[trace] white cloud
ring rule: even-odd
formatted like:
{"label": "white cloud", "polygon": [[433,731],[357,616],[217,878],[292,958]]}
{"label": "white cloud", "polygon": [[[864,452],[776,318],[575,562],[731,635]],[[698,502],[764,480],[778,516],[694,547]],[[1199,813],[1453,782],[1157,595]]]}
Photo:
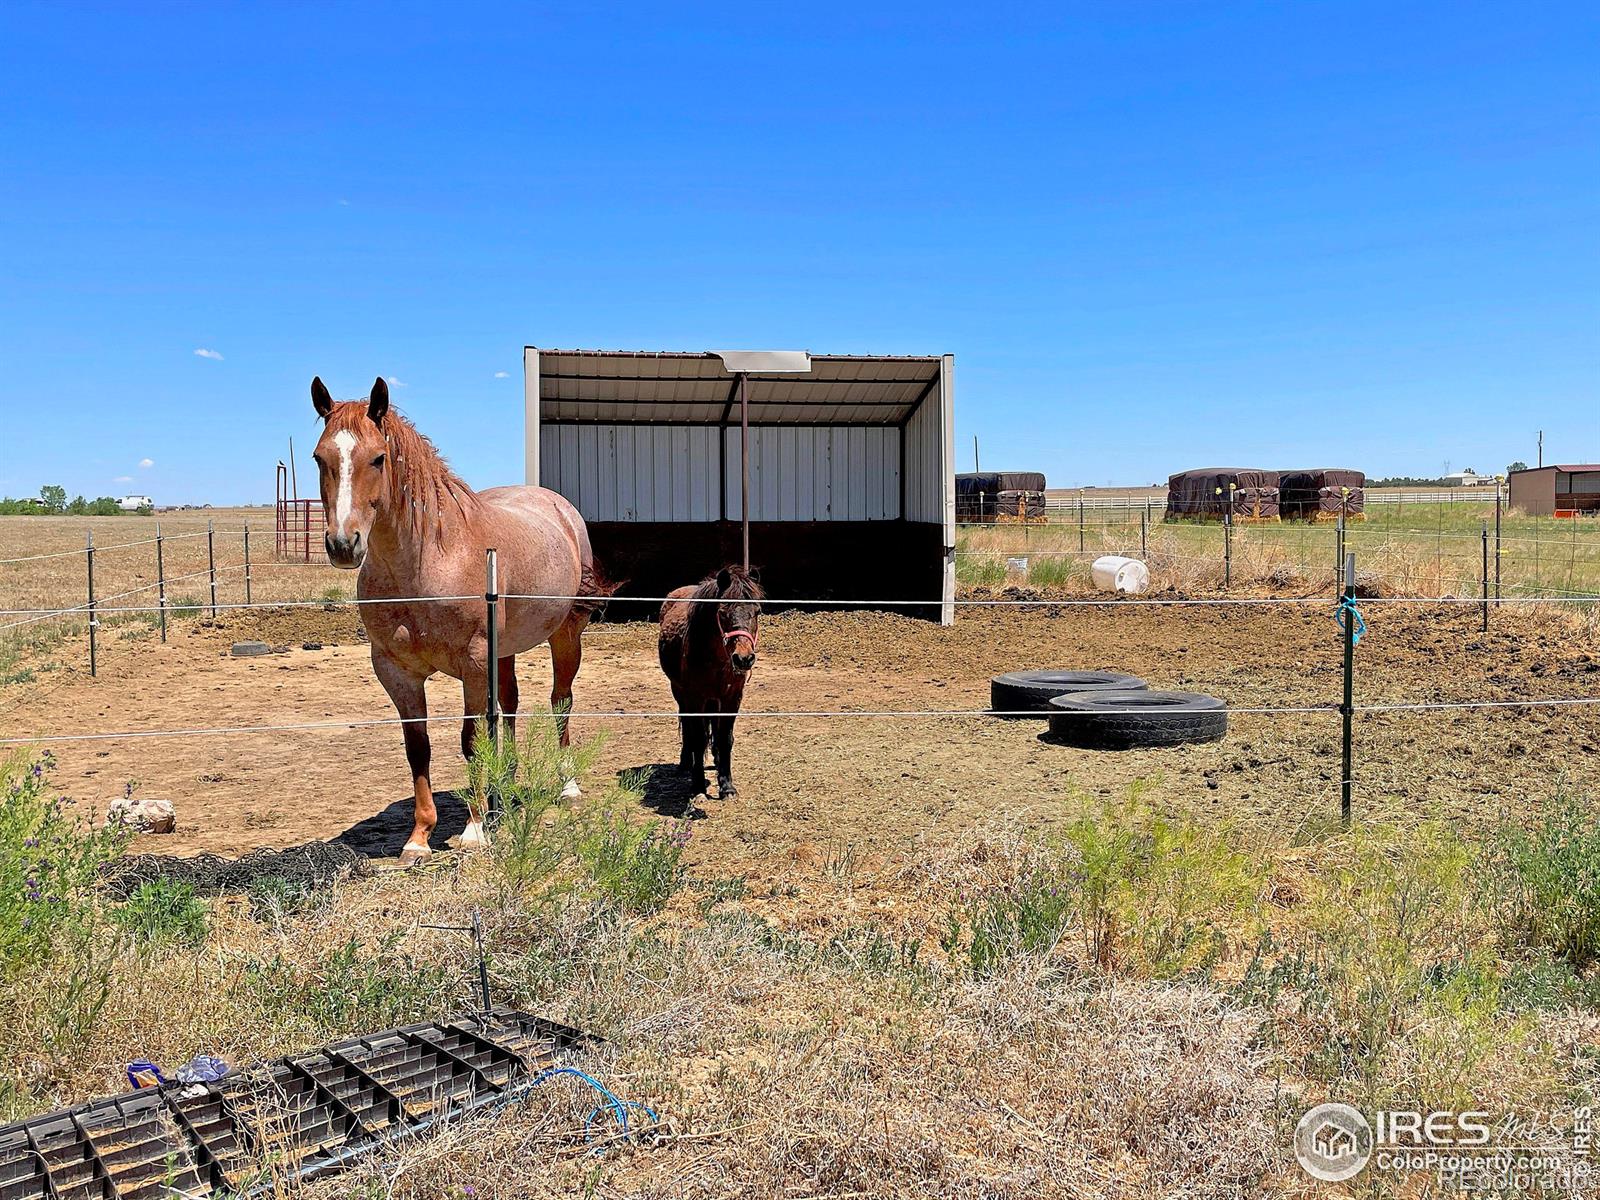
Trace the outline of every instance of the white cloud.
{"label": "white cloud", "polygon": [[493,377],[497,379],[509,378],[509,373],[505,371],[496,371]]}
{"label": "white cloud", "polygon": [[128,475],[121,475],[114,478],[112,482],[119,483],[129,483],[133,482],[133,477]]}
{"label": "white cloud", "polygon": [[350,206],[350,201],[344,198],[338,199],[338,205],[347,207]]}
{"label": "white cloud", "polygon": [[146,457],[140,460],[138,464],[139,468],[148,469],[154,466],[153,459]]}
{"label": "white cloud", "polygon": [[386,381],[391,388],[403,388],[407,386],[404,382],[395,377],[386,377]]}
{"label": "white cloud", "polygon": [[219,352],[213,349],[203,348],[196,348],[193,352],[196,356],[208,359],[219,361],[223,360],[224,356]]}

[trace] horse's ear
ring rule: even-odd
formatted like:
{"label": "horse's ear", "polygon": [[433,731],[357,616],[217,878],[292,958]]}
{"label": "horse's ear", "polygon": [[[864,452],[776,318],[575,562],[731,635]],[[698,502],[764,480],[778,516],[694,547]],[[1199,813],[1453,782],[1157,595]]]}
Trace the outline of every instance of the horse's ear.
{"label": "horse's ear", "polygon": [[380,376],[375,380],[370,393],[368,409],[369,419],[376,423],[381,422],[389,407],[389,395],[388,386],[384,378]]}
{"label": "horse's ear", "polygon": [[732,577],[731,572],[728,567],[723,567],[717,574],[716,582],[719,593],[726,592],[731,585]]}
{"label": "horse's ear", "polygon": [[311,394],[314,408],[318,415],[326,420],[333,408],[333,399],[325,386],[319,377],[314,377],[311,386]]}

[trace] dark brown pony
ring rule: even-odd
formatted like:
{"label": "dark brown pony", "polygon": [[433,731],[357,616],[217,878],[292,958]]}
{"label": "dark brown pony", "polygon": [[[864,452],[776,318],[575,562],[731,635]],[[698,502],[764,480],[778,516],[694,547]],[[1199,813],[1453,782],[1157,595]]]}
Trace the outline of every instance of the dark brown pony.
{"label": "dark brown pony", "polygon": [[727,799],[737,794],[731,775],[731,758],[734,726],[746,681],[756,661],[760,602],[764,595],[758,582],[740,567],[728,566],[697,584],[673,590],[662,608],[658,649],[660,662],[679,708],[682,744],[679,767],[692,773],[697,792],[706,793],[705,757],[708,741],[713,749],[720,798]]}

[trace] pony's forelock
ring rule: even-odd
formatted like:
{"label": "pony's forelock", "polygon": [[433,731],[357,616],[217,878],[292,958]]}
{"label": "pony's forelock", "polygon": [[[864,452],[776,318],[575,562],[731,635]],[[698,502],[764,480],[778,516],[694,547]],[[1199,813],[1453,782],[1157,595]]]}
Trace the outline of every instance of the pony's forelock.
{"label": "pony's forelock", "polygon": [[[696,600],[718,599],[760,601],[766,597],[759,582],[740,566],[727,566],[707,576],[698,586],[692,598]],[[718,579],[725,570],[730,577],[728,587],[724,591],[719,585]]]}

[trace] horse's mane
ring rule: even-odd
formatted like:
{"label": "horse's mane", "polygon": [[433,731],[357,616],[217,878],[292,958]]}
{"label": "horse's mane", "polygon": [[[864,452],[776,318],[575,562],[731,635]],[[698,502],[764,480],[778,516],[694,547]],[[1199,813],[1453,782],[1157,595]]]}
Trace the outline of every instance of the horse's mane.
{"label": "horse's mane", "polygon": [[[397,497],[412,534],[419,542],[442,533],[445,514],[451,508],[464,520],[477,502],[476,492],[452,470],[430,440],[392,405],[384,414],[380,427],[388,444],[385,467],[391,487],[391,496]],[[366,400],[336,403],[327,420],[328,427],[353,429],[368,420]]]}
{"label": "horse's mane", "polygon": [[701,581],[690,599],[695,601],[717,599],[759,601],[765,598],[765,594],[758,581],[740,566],[729,566],[721,569],[727,571],[730,577],[729,585],[725,592],[719,588],[718,579],[721,571],[714,572]]}

